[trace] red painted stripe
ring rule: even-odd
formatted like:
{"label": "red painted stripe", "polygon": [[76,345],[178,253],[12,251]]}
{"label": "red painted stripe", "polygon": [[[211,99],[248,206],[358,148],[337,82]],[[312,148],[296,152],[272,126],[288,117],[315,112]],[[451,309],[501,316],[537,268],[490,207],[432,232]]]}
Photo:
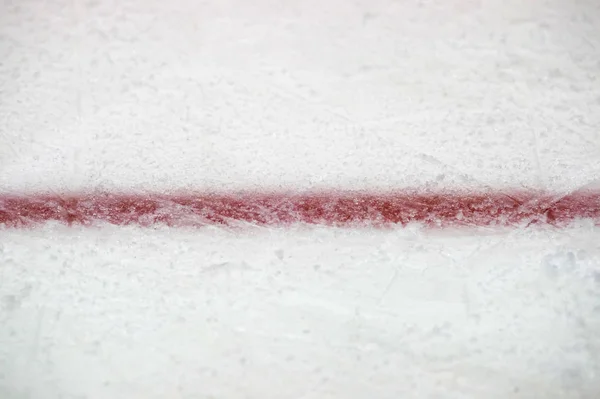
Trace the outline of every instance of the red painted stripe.
{"label": "red painted stripe", "polygon": [[361,192],[280,193],[255,193],[221,194],[216,193],[184,194],[117,194],[113,193],[75,194],[0,195],[0,225],[11,228],[26,227],[54,221],[70,225],[90,225],[101,222],[117,225],[130,225],[149,226],[159,224],[174,226],[233,225],[243,224],[284,226],[294,224],[306,224],[348,227],[364,225],[382,227],[418,222],[430,227],[461,226],[486,226],[495,225],[512,226],[536,224],[564,225],[581,218],[600,222],[600,192],[579,192],[561,196],[544,193],[477,193],[473,194],[455,193],[421,193],[413,191],[383,193]]}

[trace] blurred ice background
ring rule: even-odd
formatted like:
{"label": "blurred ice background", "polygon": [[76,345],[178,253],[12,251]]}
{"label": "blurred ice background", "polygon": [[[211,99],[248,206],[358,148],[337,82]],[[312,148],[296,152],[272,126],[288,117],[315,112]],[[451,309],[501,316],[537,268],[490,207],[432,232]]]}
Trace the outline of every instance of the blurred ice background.
{"label": "blurred ice background", "polygon": [[[301,0],[278,1],[106,0],[94,1],[8,0],[0,3],[0,192],[24,193],[41,191],[281,188],[298,190],[322,188],[403,188],[483,190],[526,187],[563,193],[600,186],[600,3],[594,0],[484,1]],[[600,229],[583,220],[566,229],[535,229],[427,231],[417,226],[394,230],[308,228],[227,230],[209,227],[203,229],[69,228],[50,224],[33,230],[0,230],[0,398],[10,398],[497,398],[597,398],[600,387]]]}

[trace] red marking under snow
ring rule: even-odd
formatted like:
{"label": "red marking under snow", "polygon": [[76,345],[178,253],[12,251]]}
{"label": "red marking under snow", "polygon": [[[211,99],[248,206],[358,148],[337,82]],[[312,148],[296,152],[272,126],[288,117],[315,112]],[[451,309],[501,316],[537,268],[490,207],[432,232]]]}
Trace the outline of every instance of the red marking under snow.
{"label": "red marking under snow", "polygon": [[97,223],[148,226],[156,225],[181,226],[225,225],[232,226],[243,224],[281,226],[296,224],[322,225],[344,227],[368,226],[381,227],[406,224],[415,222],[430,227],[463,226],[526,226],[532,224],[564,225],[577,219],[589,219],[600,223],[600,192],[578,192],[564,196],[545,193],[425,193],[401,191],[388,193],[342,192],[288,194],[284,193],[194,194],[74,194],[0,195],[0,224],[10,228],[26,227],[53,221],[71,225],[91,225]]}

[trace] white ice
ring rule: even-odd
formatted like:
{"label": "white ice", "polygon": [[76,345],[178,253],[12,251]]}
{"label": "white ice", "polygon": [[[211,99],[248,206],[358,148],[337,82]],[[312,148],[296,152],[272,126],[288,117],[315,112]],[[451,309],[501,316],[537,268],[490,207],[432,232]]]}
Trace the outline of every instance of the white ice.
{"label": "white ice", "polygon": [[[322,187],[367,188],[413,187],[474,189],[539,188],[565,193],[584,187],[597,187],[600,177],[600,5],[597,1],[538,0],[354,1],[180,0],[62,1],[25,0],[0,2],[0,192],[103,190],[233,189],[255,187],[308,189]],[[388,231],[315,228],[226,230],[216,229],[69,228],[51,225],[31,230],[0,230],[0,399],[96,398],[100,399],[205,398],[596,398],[600,393],[600,229],[582,221],[567,229],[425,231],[418,226]]]}

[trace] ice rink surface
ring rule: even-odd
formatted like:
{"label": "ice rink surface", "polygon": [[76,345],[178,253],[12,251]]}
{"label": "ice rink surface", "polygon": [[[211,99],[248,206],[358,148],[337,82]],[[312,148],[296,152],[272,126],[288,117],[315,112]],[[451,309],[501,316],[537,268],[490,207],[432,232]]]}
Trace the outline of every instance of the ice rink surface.
{"label": "ice rink surface", "polygon": [[[177,190],[229,190],[402,189],[482,191],[536,189],[561,195],[600,187],[600,3],[593,0],[463,1],[278,1],[104,0],[87,2],[26,0],[0,3],[0,195],[70,194],[89,190],[144,193]],[[389,229],[314,226],[174,228],[96,225],[85,227],[49,223],[33,228],[0,228],[0,399],[295,398],[597,398],[600,393],[600,227],[585,219],[564,227],[426,229],[418,224]]]}

